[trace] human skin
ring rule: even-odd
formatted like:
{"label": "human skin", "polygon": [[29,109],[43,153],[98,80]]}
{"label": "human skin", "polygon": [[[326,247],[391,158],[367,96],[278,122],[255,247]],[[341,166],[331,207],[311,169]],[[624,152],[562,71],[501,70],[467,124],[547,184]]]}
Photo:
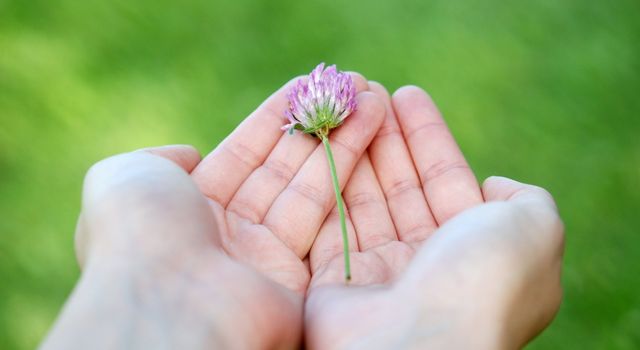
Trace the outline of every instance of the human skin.
{"label": "human skin", "polygon": [[[304,332],[308,348],[361,348],[433,345],[449,347],[464,336],[485,347],[516,347],[546,325],[557,308],[560,293],[558,280],[562,230],[550,197],[540,189],[497,178],[490,180],[480,189],[445,126],[423,129],[440,131],[428,139],[441,141],[435,145],[413,145],[424,138],[411,136],[398,133],[392,130],[395,119],[391,102],[381,87],[354,73],[359,109],[331,134],[331,142],[350,217],[354,279],[349,287],[344,287],[340,235],[332,209],[335,202],[324,151],[316,139],[305,135],[286,136],[280,131],[289,83],[273,95],[202,161],[191,146],[172,146],[145,150],[113,157],[94,165],[85,178],[82,209],[76,236],[78,259],[83,271],[79,282],[42,348],[207,348],[252,349],[297,348]],[[398,194],[384,197],[385,210],[374,211],[363,192],[380,189],[390,188]],[[421,121],[422,100],[410,98],[405,110],[415,109],[408,120]],[[513,239],[529,229],[539,242],[523,248]],[[413,150],[425,147],[438,150],[439,160]],[[545,295],[531,299],[528,283]],[[437,174],[434,179],[420,183],[418,174]],[[412,173],[415,179],[397,179]],[[493,289],[478,291],[489,283]],[[518,259],[507,260],[511,251]],[[387,177],[377,173],[387,168]],[[540,206],[529,210],[530,202]]]}
{"label": "human skin", "polygon": [[[82,209],[76,235],[78,259],[82,268],[82,277],[42,348],[188,348],[265,349],[298,347],[302,335],[303,304],[310,277],[306,257],[319,228],[335,202],[323,149],[316,139],[288,135],[280,130],[291,81],[271,96],[202,161],[193,147],[178,146],[146,150],[112,157],[94,165],[85,178]],[[331,135],[340,182],[346,183],[351,171],[377,131],[384,117],[384,106],[377,95],[364,89],[368,82],[354,72],[359,108],[342,127]]]}
{"label": "human skin", "polygon": [[490,177],[480,187],[440,114],[428,95],[419,88],[410,86],[399,89],[391,99],[381,85],[372,81],[368,86],[385,101],[387,113],[383,124],[367,153],[359,161],[343,193],[348,213],[353,281],[347,286],[343,281],[342,245],[336,233],[340,222],[334,210],[321,228],[310,254],[310,265],[313,277],[305,307],[305,331],[307,344],[310,349],[470,348],[477,349],[512,349],[521,347],[548,325],[557,311],[561,300],[560,273],[565,233],[554,202],[547,190],[500,177]]}

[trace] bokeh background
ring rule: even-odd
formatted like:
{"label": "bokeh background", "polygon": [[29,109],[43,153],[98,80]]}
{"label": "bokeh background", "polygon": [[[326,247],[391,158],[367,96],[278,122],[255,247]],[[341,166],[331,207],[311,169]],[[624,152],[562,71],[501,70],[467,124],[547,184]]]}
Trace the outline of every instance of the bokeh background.
{"label": "bokeh background", "polygon": [[640,3],[636,0],[594,1],[575,0],[503,1],[391,1],[355,0],[332,3],[326,1],[98,0],[0,0],[0,349],[29,349],[37,345],[53,322],[79,273],[73,254],[73,236],[83,175],[91,164],[109,155],[151,145],[189,142],[206,154],[271,92],[293,76],[307,72],[321,61],[338,64],[341,69],[356,70],[394,90],[404,84],[417,84],[428,90],[440,107],[479,179],[496,173],[546,187],[555,195],[566,224],[567,240],[564,272],[565,300],[553,325],[530,345],[530,349],[640,349],[640,114]]}

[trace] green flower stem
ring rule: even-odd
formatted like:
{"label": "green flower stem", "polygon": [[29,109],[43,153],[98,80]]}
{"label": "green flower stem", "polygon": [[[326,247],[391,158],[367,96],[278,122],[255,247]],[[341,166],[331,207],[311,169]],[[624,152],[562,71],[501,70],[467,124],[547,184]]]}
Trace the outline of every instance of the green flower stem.
{"label": "green flower stem", "polygon": [[322,135],[320,137],[323,143],[328,159],[334,189],[336,197],[336,201],[339,214],[343,241],[345,272],[345,279],[348,283],[351,279],[349,248],[348,236],[347,232],[345,212],[337,175],[336,168],[332,152],[329,143],[328,136]]}

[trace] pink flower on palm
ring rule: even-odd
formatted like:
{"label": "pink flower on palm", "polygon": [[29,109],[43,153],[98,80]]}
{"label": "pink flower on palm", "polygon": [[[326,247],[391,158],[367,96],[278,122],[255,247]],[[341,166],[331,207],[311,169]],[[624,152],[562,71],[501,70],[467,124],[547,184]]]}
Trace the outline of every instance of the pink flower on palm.
{"label": "pink flower on palm", "polygon": [[322,62],[309,74],[306,83],[301,78],[288,94],[289,106],[285,113],[290,123],[282,127],[282,130],[288,130],[290,134],[296,129],[308,134],[314,135],[321,139],[327,156],[333,186],[336,197],[336,204],[339,213],[343,243],[345,266],[345,282],[351,280],[350,262],[345,212],[340,189],[335,163],[329,142],[329,134],[330,130],[342,124],[345,118],[355,111],[357,106],[355,98],[356,92],[355,85],[351,76],[343,72],[338,72],[335,65],[330,66],[325,70]]}
{"label": "pink flower on palm", "polygon": [[288,94],[289,106],[285,113],[290,123],[283,126],[281,130],[287,130],[291,133],[296,129],[306,133],[318,136],[327,136],[330,130],[342,124],[345,118],[357,109],[355,97],[356,91],[352,77],[346,73],[337,71],[336,66],[332,65],[324,69],[325,64],[321,63],[309,74],[306,84],[301,78]]}

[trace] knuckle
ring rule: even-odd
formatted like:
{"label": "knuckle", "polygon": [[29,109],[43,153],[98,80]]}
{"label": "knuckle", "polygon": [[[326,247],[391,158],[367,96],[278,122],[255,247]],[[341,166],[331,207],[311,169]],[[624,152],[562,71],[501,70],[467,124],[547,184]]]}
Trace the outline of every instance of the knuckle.
{"label": "knuckle", "polygon": [[263,164],[263,168],[272,175],[272,176],[281,181],[287,183],[294,177],[295,171],[286,163],[280,160],[268,160]]}
{"label": "knuckle", "polygon": [[311,203],[322,209],[324,213],[329,212],[330,209],[329,206],[331,203],[327,198],[329,197],[325,195],[324,191],[317,187],[309,184],[297,183],[289,187],[294,192],[303,197]]}
{"label": "knuckle", "polygon": [[387,199],[391,199],[397,197],[407,192],[412,191],[416,191],[414,190],[420,191],[420,186],[416,179],[398,179],[393,182],[388,188],[386,192]]}
{"label": "knuckle", "polygon": [[376,136],[378,137],[391,136],[393,135],[400,136],[402,135],[401,131],[398,125],[394,123],[387,121],[385,121],[380,127]]}
{"label": "knuckle", "polygon": [[380,199],[371,192],[359,192],[357,193],[349,194],[346,199],[349,207],[353,208],[370,205],[375,203]]}
{"label": "knuckle", "polygon": [[447,128],[446,124],[442,121],[430,121],[417,126],[407,132],[406,138],[408,142],[409,141],[414,138],[418,136],[422,138],[428,137],[424,135],[419,135],[422,133],[430,133],[435,132],[441,129],[445,129]]}
{"label": "knuckle", "polygon": [[260,222],[262,218],[261,211],[255,204],[253,201],[240,200],[236,199],[237,200],[232,201],[227,208],[227,210],[234,213],[240,217],[246,219],[255,224]]}
{"label": "knuckle", "polygon": [[429,166],[422,172],[421,177],[423,184],[424,185],[433,180],[448,174],[454,171],[465,170],[470,170],[469,166],[463,161],[453,161],[441,160]]}
{"label": "knuckle", "polygon": [[229,144],[225,143],[222,147],[228,154],[242,163],[249,168],[254,168],[260,163],[260,159],[259,155],[249,148],[241,143],[237,143]]}
{"label": "knuckle", "polygon": [[360,152],[359,147],[357,147],[356,141],[352,138],[343,137],[341,138],[335,138],[332,142],[346,153],[353,159],[357,159]]}
{"label": "knuckle", "polygon": [[409,227],[405,232],[399,233],[402,237],[403,241],[410,242],[418,242],[423,240],[427,238],[434,231],[434,227],[424,223],[419,223]]}

